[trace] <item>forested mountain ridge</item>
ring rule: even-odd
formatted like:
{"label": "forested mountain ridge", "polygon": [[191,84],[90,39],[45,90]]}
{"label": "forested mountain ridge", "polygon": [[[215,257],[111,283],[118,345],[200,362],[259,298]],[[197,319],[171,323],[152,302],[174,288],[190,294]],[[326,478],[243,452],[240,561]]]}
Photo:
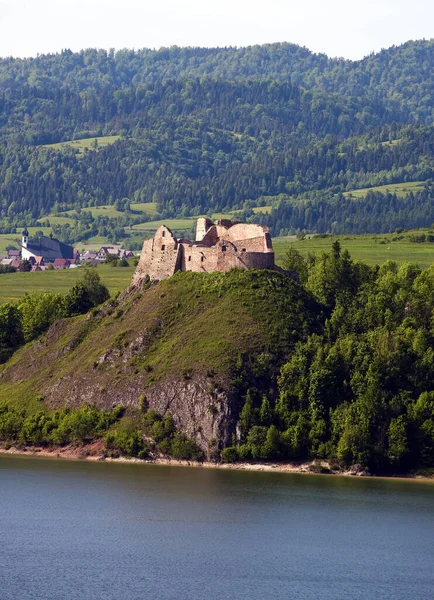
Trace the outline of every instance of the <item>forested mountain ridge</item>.
{"label": "forested mountain ridge", "polygon": [[[399,182],[430,180],[434,173],[434,40],[405,43],[357,61],[329,58],[292,44],[273,44],[243,48],[208,49],[176,47],[158,50],[123,51],[86,50],[26,59],[0,59],[0,197],[3,228],[48,215],[55,205],[59,210],[111,203],[121,198],[142,202],[158,202],[160,214],[164,217],[246,208],[246,219],[251,205],[270,203],[275,206],[275,216],[262,217],[277,235],[282,230],[306,229],[318,231],[351,231],[348,219],[359,222],[361,206],[370,225],[363,231],[377,230],[369,203],[354,205],[336,194],[359,188]],[[410,200],[411,210],[402,206],[403,198],[389,200],[390,227],[428,225],[434,220],[431,188],[428,183],[425,194]],[[85,137],[98,137],[102,135],[122,135],[122,139],[111,146],[78,157],[71,149],[56,151],[41,145]],[[295,226],[294,220],[276,213],[281,202],[296,208],[301,197],[311,210]],[[331,217],[320,221],[312,218],[325,202]]]}

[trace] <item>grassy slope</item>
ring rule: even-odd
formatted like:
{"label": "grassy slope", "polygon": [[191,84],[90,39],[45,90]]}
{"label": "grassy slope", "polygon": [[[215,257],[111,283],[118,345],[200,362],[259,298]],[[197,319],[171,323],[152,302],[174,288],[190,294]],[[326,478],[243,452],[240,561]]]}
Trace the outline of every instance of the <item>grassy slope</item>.
{"label": "grassy slope", "polygon": [[68,141],[59,143],[51,144],[44,145],[44,147],[51,148],[57,150],[62,150],[66,148],[71,148],[75,149],[78,155],[84,155],[85,149],[90,150],[94,149],[93,145],[96,138],[98,143],[97,149],[102,148],[111,144],[119,140],[121,136],[116,135],[114,136],[106,136],[100,137],[86,138]]}
{"label": "grassy slope", "polygon": [[425,182],[421,181],[415,182],[408,182],[396,184],[390,184],[349,191],[344,193],[344,196],[348,197],[351,196],[355,198],[364,198],[368,191],[377,191],[383,193],[383,194],[389,192],[392,194],[396,193],[397,197],[404,197],[411,192],[415,193],[424,189]]}
{"label": "grassy slope", "polygon": [[[78,397],[83,397],[84,390],[91,388],[93,400],[100,405],[112,403],[112,392],[124,399],[133,385],[143,389],[158,382],[197,375],[210,376],[210,386],[216,378],[229,382],[231,369],[240,355],[268,351],[278,352],[290,348],[306,329],[306,319],[314,318],[305,296],[291,279],[275,272],[263,271],[233,271],[228,273],[203,274],[181,273],[125,301],[115,310],[108,308],[104,317],[80,317],[59,322],[42,340],[22,348],[0,371],[0,401],[35,402],[35,397],[40,394],[60,404],[79,388]],[[108,354],[112,357],[99,367],[95,367],[99,358]]]}

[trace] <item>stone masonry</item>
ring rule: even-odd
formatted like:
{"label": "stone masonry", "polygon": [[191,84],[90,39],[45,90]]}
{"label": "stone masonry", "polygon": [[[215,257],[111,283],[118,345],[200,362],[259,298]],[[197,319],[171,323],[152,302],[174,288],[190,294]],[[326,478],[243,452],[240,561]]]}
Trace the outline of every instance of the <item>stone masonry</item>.
{"label": "stone masonry", "polygon": [[171,230],[163,225],[156,232],[154,237],[144,242],[139,262],[133,278],[133,284],[139,285],[147,275],[152,280],[162,280],[168,278],[178,271],[208,272],[221,271],[227,271],[233,268],[258,268],[275,269],[275,264],[271,238],[268,228],[257,225],[240,223],[227,220],[217,220],[214,224],[208,218],[198,218],[195,241],[175,238]]}

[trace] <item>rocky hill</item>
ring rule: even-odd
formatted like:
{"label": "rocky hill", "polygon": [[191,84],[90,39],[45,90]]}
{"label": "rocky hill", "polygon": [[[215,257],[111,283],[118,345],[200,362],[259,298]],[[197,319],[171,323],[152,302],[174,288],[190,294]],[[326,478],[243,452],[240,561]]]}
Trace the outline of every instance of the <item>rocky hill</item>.
{"label": "rocky hill", "polygon": [[[335,241],[331,252],[305,258],[292,248],[284,260],[292,275],[266,270],[234,270],[223,273],[179,273],[157,284],[144,283],[142,289],[130,288],[115,300],[109,300],[86,314],[57,320],[39,337],[22,347],[23,337],[7,350],[14,353],[0,369],[0,443],[53,448],[70,444],[100,443],[107,451],[143,458],[160,454],[189,459],[286,461],[324,459],[376,473],[400,473],[434,468],[434,302],[434,267],[423,271],[415,265],[387,262],[380,268],[357,263]],[[5,304],[0,312],[3,339],[21,323],[26,325],[31,314]],[[77,285],[73,297],[87,289]],[[45,306],[50,307],[55,298],[45,298]]]}
{"label": "rocky hill", "polygon": [[[50,409],[91,405],[103,410],[110,410],[120,405],[134,412],[145,405],[163,415],[168,411],[173,415],[176,425],[208,454],[212,439],[221,448],[230,444],[242,405],[244,391],[243,371],[262,354],[267,358],[267,364],[277,366],[299,340],[304,339],[313,321],[316,305],[290,277],[270,271],[234,271],[229,273],[204,275],[182,273],[145,290],[129,289],[115,302],[110,302],[82,317],[57,321],[39,340],[24,347],[3,367],[0,378],[0,401],[12,400],[20,406]],[[268,386],[275,373],[265,373],[261,385]]]}

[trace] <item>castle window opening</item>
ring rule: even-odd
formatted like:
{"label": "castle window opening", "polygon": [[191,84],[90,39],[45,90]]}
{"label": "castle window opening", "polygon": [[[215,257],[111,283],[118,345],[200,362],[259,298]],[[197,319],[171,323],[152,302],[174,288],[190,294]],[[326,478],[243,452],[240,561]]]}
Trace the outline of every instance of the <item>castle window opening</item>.
{"label": "castle window opening", "polygon": [[165,245],[162,245],[161,248],[162,251],[166,250],[165,249]]}
{"label": "castle window opening", "polygon": [[222,252],[226,252],[227,248],[226,246],[222,246]]}
{"label": "castle window opening", "polygon": [[191,256],[188,256],[188,261],[191,261]]}
{"label": "castle window opening", "polygon": [[201,256],[201,262],[204,262],[204,256]]}
{"label": "castle window opening", "polygon": [[165,232],[163,229],[162,233],[162,237],[165,237]]}
{"label": "castle window opening", "polygon": [[242,248],[242,252],[246,252],[246,248]]}

